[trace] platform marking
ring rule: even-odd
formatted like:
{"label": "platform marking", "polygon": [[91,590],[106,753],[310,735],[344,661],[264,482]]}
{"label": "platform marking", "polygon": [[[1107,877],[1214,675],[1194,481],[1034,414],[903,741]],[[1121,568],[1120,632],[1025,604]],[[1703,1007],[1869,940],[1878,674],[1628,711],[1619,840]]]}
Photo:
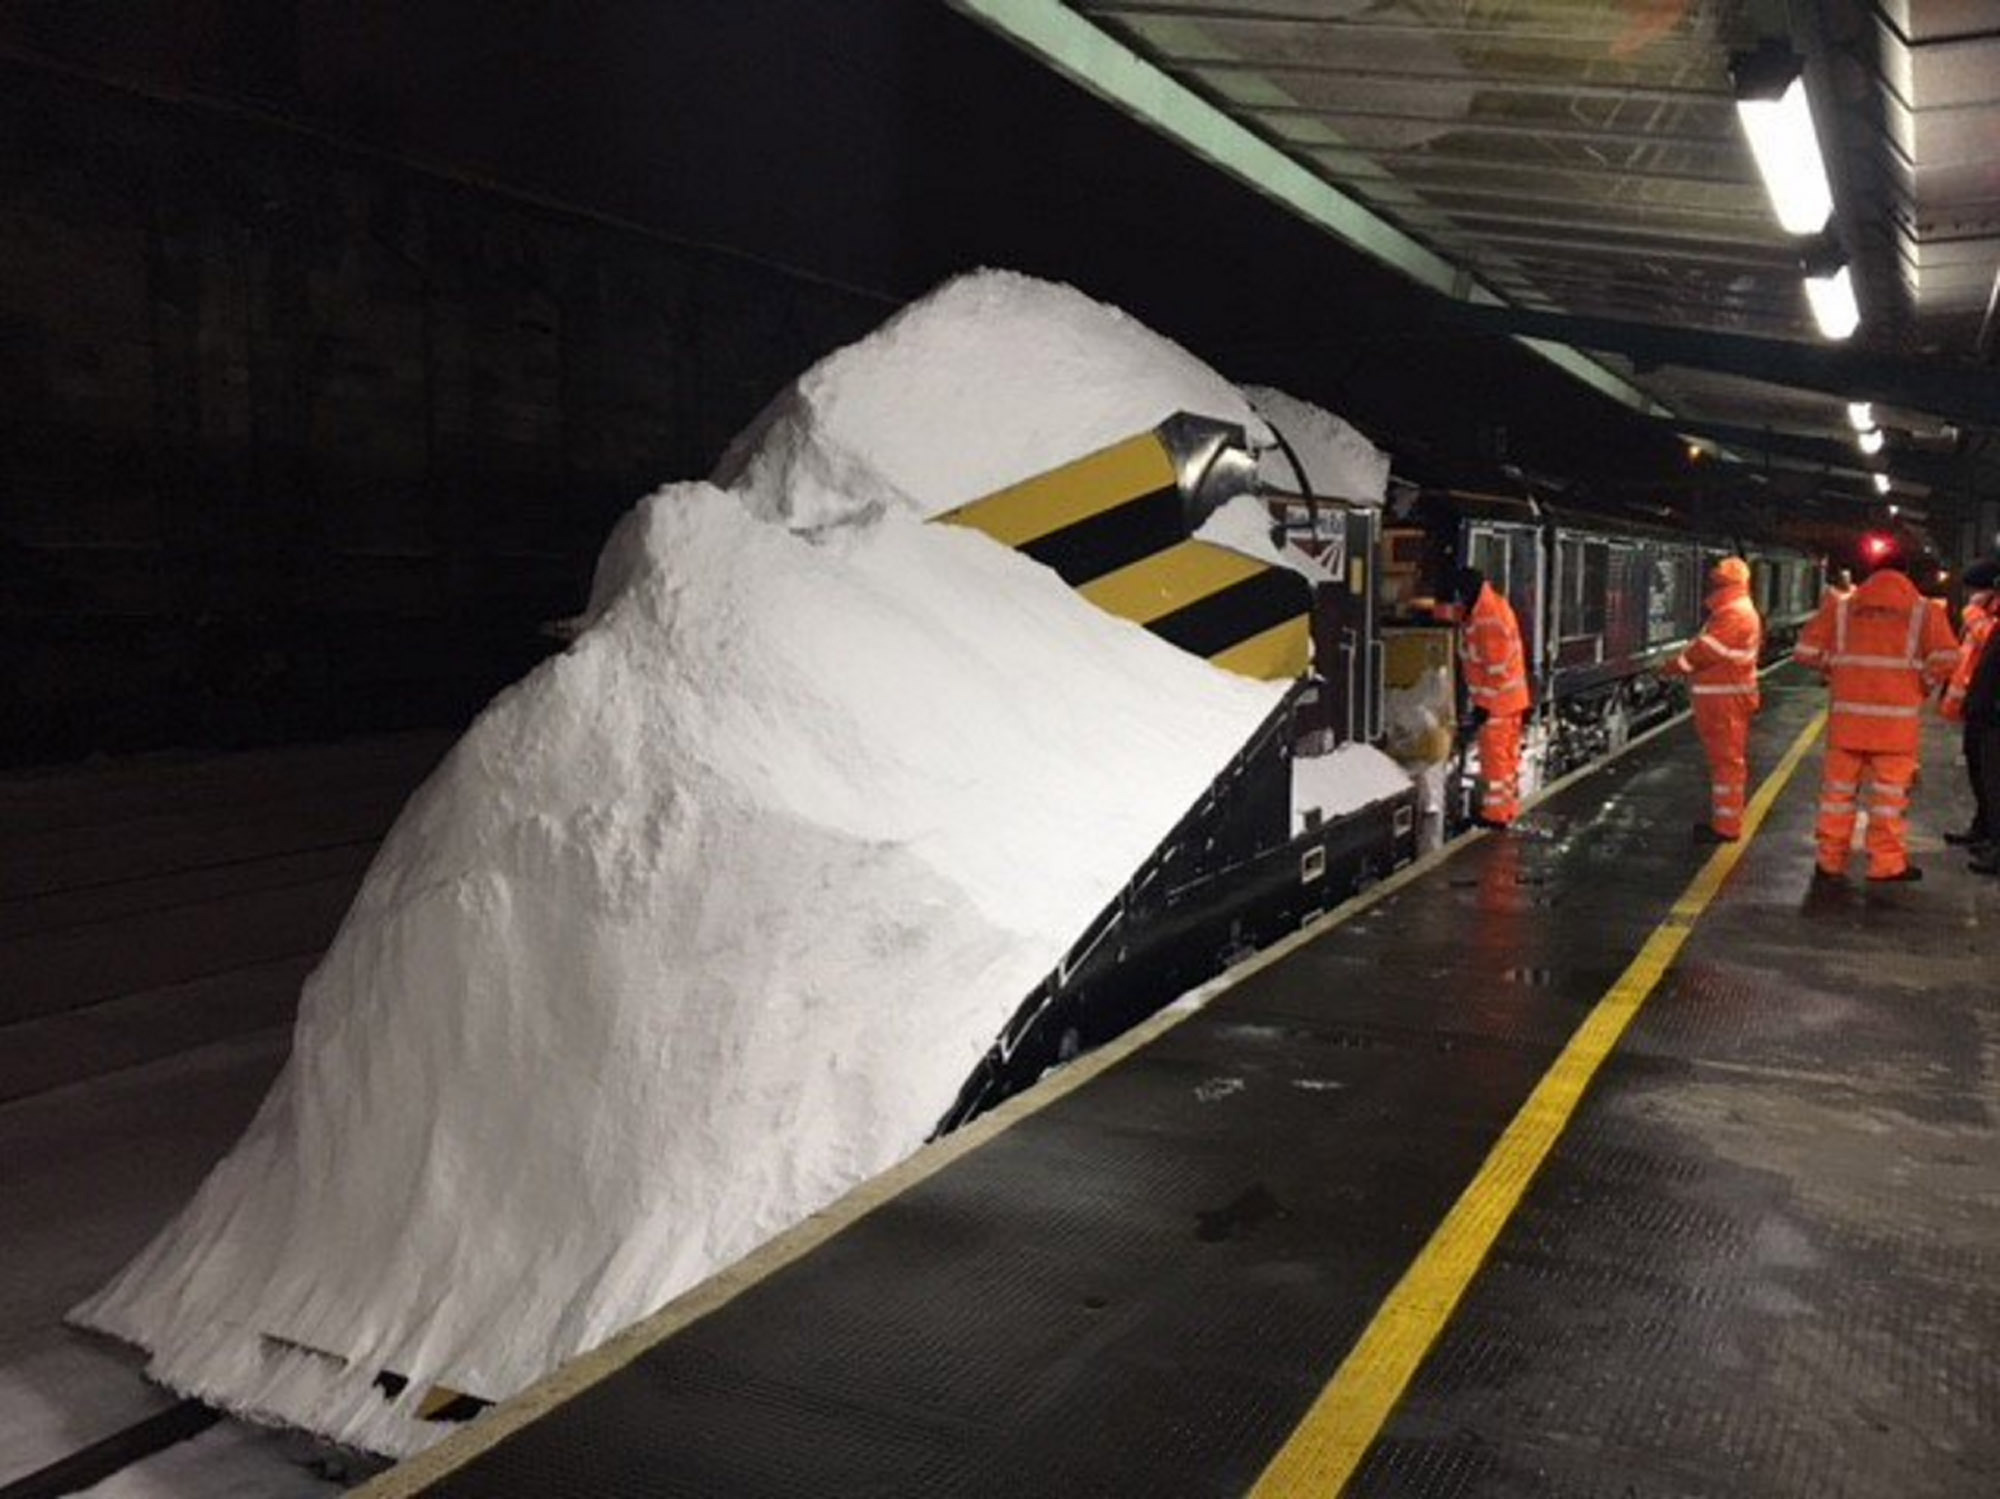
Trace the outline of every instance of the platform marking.
{"label": "platform marking", "polygon": [[1492,1149],[1482,1166],[1383,1304],[1309,1411],[1251,1489],[1251,1499],[1332,1499],[1342,1491],[1374,1442],[1569,1121],[1590,1083],[1746,850],[1764,818],[1819,735],[1827,717],[1821,710],[1804,729],[1750,802],[1741,840],[1717,847],[1624,972],[1581,1025]]}
{"label": "platform marking", "polygon": [[[875,1209],[929,1178],[1020,1121],[1066,1096],[1196,1014],[1211,999],[1295,950],[1401,891],[1490,834],[1481,829],[1443,844],[1200,986],[1115,1039],[1091,1051],[880,1174],[856,1185],[840,1198],[596,1348],[578,1356],[432,1446],[379,1475],[356,1491],[353,1499],[411,1499],[519,1431],[623,1368],[662,1342],[836,1236]],[[1631,750],[1669,725],[1632,740]],[[1625,749],[1595,764],[1599,769]]]}
{"label": "platform marking", "polygon": [[[1447,842],[1184,995],[1179,1001],[883,1172],[854,1186],[846,1194],[589,1352],[581,1354],[414,1457],[402,1461],[354,1492],[354,1499],[410,1499],[642,1356],[649,1350],[812,1251],[879,1207],[975,1150],[1016,1123],[1066,1096],[1199,1012],[1213,998],[1430,874],[1439,865],[1492,835],[1476,829]],[[1543,787],[1522,802],[1524,811],[1686,722],[1692,715],[1685,711],[1632,738],[1623,747]],[[1746,812],[1746,842],[1762,815],[1762,790]]]}

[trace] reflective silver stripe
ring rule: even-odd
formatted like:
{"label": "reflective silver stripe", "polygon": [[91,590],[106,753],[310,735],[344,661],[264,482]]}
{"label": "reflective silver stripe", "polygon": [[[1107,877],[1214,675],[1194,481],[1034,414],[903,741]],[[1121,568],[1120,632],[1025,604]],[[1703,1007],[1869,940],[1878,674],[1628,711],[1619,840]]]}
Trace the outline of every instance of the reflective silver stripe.
{"label": "reflective silver stripe", "polygon": [[1920,714],[1920,706],[1900,706],[1869,704],[1852,704],[1835,701],[1832,705],[1832,712],[1860,716],[1894,718],[1917,718]]}
{"label": "reflective silver stripe", "polygon": [[1497,697],[1517,688],[1526,688],[1525,677],[1516,677],[1497,686],[1469,686],[1469,693],[1475,697]]}
{"label": "reflective silver stripe", "polygon": [[1755,683],[1748,684],[1696,685],[1691,687],[1691,692],[1696,695],[1754,695],[1759,689]]}
{"label": "reflective silver stripe", "polygon": [[1933,664],[1943,663],[1949,665],[1955,665],[1959,656],[1959,652],[1955,649],[1943,649],[1932,652],[1927,659]]}
{"label": "reflective silver stripe", "polygon": [[1851,802],[1835,802],[1823,801],[1820,805],[1819,810],[1822,815],[1838,818],[1851,818],[1856,811],[1855,804]]}
{"label": "reflective silver stripe", "polygon": [[1954,683],[1947,690],[1945,695],[1947,701],[1963,699],[1967,694],[1967,687]]}
{"label": "reflective silver stripe", "polygon": [[1836,619],[1834,647],[1836,651],[1845,651],[1848,635],[1848,612],[1850,596],[1843,596],[1838,599],[1836,606]]}
{"label": "reflective silver stripe", "polygon": [[1874,668],[1917,670],[1921,668],[1922,663],[1914,657],[1901,657],[1855,654],[1836,654],[1828,658],[1829,664],[1837,666],[1850,666]]}
{"label": "reflective silver stripe", "polygon": [[1907,640],[1906,654],[1914,660],[1919,657],[1926,617],[1931,605],[1926,601],[1920,600],[1911,612],[1909,632]]}
{"label": "reflective silver stripe", "polygon": [[1754,662],[1759,654],[1753,649],[1738,649],[1727,646],[1712,634],[1704,633],[1696,641],[1696,645],[1704,645],[1722,659],[1735,662]]}

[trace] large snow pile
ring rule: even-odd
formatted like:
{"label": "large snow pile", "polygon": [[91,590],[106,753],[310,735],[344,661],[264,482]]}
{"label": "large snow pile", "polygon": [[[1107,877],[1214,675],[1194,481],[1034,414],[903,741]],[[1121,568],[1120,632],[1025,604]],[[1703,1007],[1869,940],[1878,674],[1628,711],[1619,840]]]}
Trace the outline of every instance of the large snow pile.
{"label": "large snow pile", "polygon": [[1307,831],[1307,813],[1317,812],[1323,820],[1331,821],[1367,806],[1408,792],[1412,784],[1410,774],[1385,753],[1365,743],[1348,743],[1324,755],[1298,757],[1293,763],[1293,834]]}
{"label": "large snow pile", "polygon": [[1312,583],[1334,581],[1334,576],[1321,561],[1276,536],[1269,507],[1259,496],[1246,494],[1231,499],[1212,512],[1194,532],[1198,539],[1298,573]]}
{"label": "large snow pile", "polygon": [[[663,489],[625,518],[605,550],[585,630],[571,648],[495,699],[401,815],[303,998],[291,1061],[251,1128],[175,1222],[75,1318],[147,1347],[157,1378],[219,1404],[399,1455],[441,1434],[413,1411],[431,1384],[501,1398],[640,1317],[921,1144],[1005,1019],[1273,707],[1281,690],[1225,674],[1084,603],[1048,571],[978,534],[917,518],[1144,428],[1176,408],[1247,420],[1227,383],[1139,325],[1064,288],[986,273],[954,283],[812,371],[731,456],[738,493],[699,483]],[[391,1408],[372,1383],[386,1369],[410,1381]]]}
{"label": "large snow pile", "polygon": [[896,315],[870,336],[822,360],[777,398],[722,458],[714,481],[743,495],[755,513],[805,530],[841,523],[886,502],[930,516],[1152,428],[1179,410],[1241,425],[1255,447],[1269,440],[1268,428],[1234,386],[1185,351],[1121,312],[1073,290],[1007,272],[988,271],[957,279]]}
{"label": "large snow pile", "polygon": [[1345,420],[1315,404],[1271,387],[1246,386],[1243,391],[1254,409],[1283,437],[1292,457],[1274,442],[1260,456],[1260,478],[1274,490],[1297,490],[1300,478],[1291,461],[1294,456],[1313,495],[1378,506],[1385,501],[1391,458]]}

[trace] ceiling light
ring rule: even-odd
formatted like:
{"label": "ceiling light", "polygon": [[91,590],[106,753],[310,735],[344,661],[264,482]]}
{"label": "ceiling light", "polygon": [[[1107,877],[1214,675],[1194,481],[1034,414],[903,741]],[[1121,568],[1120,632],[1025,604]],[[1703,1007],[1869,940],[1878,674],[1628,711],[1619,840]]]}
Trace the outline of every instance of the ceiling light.
{"label": "ceiling light", "polygon": [[1801,60],[1783,44],[1766,39],[1755,51],[1731,59],[1738,113],[1776,217],[1788,234],[1809,235],[1823,231],[1832,213],[1832,198],[1806,95]]}
{"label": "ceiling light", "polygon": [[1885,435],[1880,428],[1872,427],[1857,434],[1857,443],[1862,453],[1871,456],[1881,452],[1885,444]]}
{"label": "ceiling light", "polygon": [[1851,427],[1857,432],[1864,432],[1876,426],[1871,403],[1864,401],[1848,403],[1846,407],[1847,417]]}
{"label": "ceiling light", "polygon": [[1852,335],[1860,321],[1859,310],[1854,296],[1850,268],[1843,264],[1827,275],[1808,275],[1803,282],[1812,313],[1822,335],[1831,340],[1843,340]]}
{"label": "ceiling light", "polygon": [[1886,495],[1891,491],[1892,482],[1889,474],[1877,472],[1872,476],[1875,489],[1879,495]]}
{"label": "ceiling light", "polygon": [[1887,507],[1887,513],[1892,520],[1900,514],[1900,507],[1894,503],[1890,503]]}

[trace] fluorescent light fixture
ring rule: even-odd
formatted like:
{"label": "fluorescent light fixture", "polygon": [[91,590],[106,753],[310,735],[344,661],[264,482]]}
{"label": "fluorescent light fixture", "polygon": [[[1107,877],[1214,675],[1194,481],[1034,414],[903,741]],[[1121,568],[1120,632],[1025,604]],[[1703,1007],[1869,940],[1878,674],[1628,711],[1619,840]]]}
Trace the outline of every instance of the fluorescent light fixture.
{"label": "fluorescent light fixture", "polygon": [[1885,444],[1885,435],[1881,429],[1872,427],[1857,434],[1857,443],[1861,452],[1866,455],[1872,456],[1882,451]]}
{"label": "fluorescent light fixture", "polygon": [[1847,417],[1851,427],[1858,433],[1867,431],[1876,426],[1871,403],[1865,401],[1848,403],[1846,407]]}
{"label": "fluorescent light fixture", "polygon": [[1872,476],[1875,489],[1879,495],[1886,495],[1891,491],[1892,482],[1889,474],[1877,472]]}
{"label": "fluorescent light fixture", "polygon": [[1860,321],[1859,310],[1854,296],[1850,268],[1842,265],[1828,275],[1809,275],[1803,280],[1807,298],[1816,323],[1823,336],[1834,341],[1844,340],[1853,334]]}
{"label": "fluorescent light fixture", "polygon": [[1772,208],[1782,227],[1793,235],[1815,235],[1825,228],[1832,214],[1832,197],[1805,90],[1801,60],[1783,44],[1766,39],[1755,52],[1740,56],[1732,62],[1738,112]]}

